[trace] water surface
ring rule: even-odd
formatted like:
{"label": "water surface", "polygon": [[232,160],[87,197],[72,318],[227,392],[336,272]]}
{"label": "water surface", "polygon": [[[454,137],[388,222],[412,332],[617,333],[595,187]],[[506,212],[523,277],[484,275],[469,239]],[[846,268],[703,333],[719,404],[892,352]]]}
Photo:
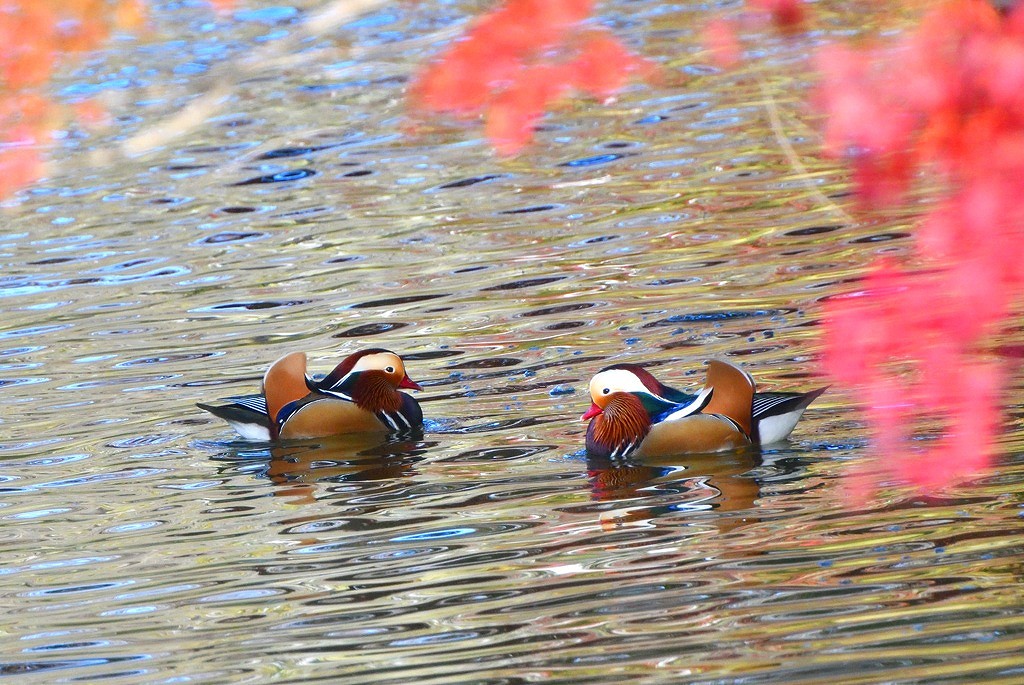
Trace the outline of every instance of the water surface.
{"label": "water surface", "polygon": [[[971,483],[928,497],[894,493],[858,508],[843,497],[843,473],[870,454],[850,397],[833,391],[814,404],[789,443],[755,452],[613,465],[588,460],[582,450],[587,379],[609,362],[643,362],[676,386],[698,387],[705,358],[725,358],[745,366],[766,390],[814,388],[822,298],[841,291],[874,256],[909,250],[908,215],[848,216],[847,178],[817,155],[801,102],[810,78],[802,61],[824,34],[785,40],[768,33],[752,36],[761,59],[727,75],[710,66],[697,46],[705,5],[643,1],[602,3],[603,19],[631,46],[661,60],[671,76],[659,85],[634,85],[608,106],[575,101],[545,120],[537,145],[517,160],[496,159],[474,125],[437,120],[412,131],[402,106],[407,78],[477,4],[397,3],[342,30],[366,58],[286,69],[242,81],[207,125],[138,160],[56,176],[8,211],[0,235],[0,399],[0,517],[3,644],[0,675],[18,682],[656,683],[661,682],[1018,682],[1024,678],[1024,496],[1019,372],[1012,380],[1003,458]],[[238,440],[193,403],[254,391],[267,364],[288,351],[307,350],[314,371],[326,372],[350,351],[373,344],[403,353],[429,421],[422,439],[374,446],[343,441],[272,446]],[[123,114],[110,134],[69,137],[58,152],[70,160],[151,126],[189,101],[221,63],[291,31],[314,2],[288,7],[251,1],[237,18],[222,25],[178,3],[156,6],[158,31],[145,42],[122,39],[66,80],[69,87],[121,92]],[[862,27],[863,18],[840,4],[817,4],[837,35]],[[769,121],[766,93],[806,168],[794,169]]]}

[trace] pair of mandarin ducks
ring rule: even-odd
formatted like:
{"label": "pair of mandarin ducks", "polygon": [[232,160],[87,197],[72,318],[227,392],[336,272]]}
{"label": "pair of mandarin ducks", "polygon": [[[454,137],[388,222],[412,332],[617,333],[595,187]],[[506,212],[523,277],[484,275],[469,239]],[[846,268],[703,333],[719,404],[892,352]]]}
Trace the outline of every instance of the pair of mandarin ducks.
{"label": "pair of mandarin ducks", "polygon": [[[708,363],[705,387],[694,395],[666,386],[637,364],[618,364],[601,369],[588,384],[593,405],[581,418],[590,421],[586,437],[587,453],[596,458],[620,459],[721,451],[782,441],[790,434],[804,411],[826,388],[805,393],[756,392],[752,376],[728,362],[713,360]],[[227,398],[227,404],[214,406],[200,403],[199,407],[227,421],[244,438],[258,440],[313,438],[360,433],[400,434],[422,429],[423,415],[418,402],[400,389],[423,390],[407,374],[402,358],[390,351],[373,347],[350,355],[323,378],[315,379],[307,375],[306,354],[297,351],[275,361],[264,375],[261,394]]]}

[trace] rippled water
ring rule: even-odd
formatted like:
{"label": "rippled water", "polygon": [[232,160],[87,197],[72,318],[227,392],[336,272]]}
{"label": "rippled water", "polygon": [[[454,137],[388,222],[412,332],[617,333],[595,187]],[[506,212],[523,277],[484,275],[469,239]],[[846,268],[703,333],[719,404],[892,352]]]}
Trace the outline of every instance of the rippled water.
{"label": "rippled water", "polygon": [[[895,496],[858,509],[843,497],[843,473],[869,452],[849,398],[833,391],[814,404],[788,444],[767,451],[616,466],[588,461],[581,450],[589,375],[612,361],[644,361],[679,386],[696,386],[704,358],[741,362],[768,389],[814,388],[820,306],[875,255],[908,249],[905,216],[846,217],[844,177],[817,157],[800,103],[807,76],[799,59],[821,35],[785,41],[768,33],[752,38],[762,61],[725,75],[707,65],[696,44],[705,6],[624,0],[602,4],[605,20],[631,45],[663,60],[668,76],[660,85],[634,86],[608,107],[574,102],[546,120],[537,146],[516,160],[494,159],[475,126],[440,121],[410,130],[401,100],[409,74],[476,4],[397,3],[344,29],[363,58],[267,72],[234,87],[228,104],[205,127],[138,161],[56,177],[6,213],[0,235],[0,400],[1,675],[22,682],[306,682],[390,683],[663,682],[1021,682],[1024,678],[1024,483],[1019,376],[1014,379],[1002,461],[975,481],[929,499]],[[253,391],[268,362],[289,351],[307,349],[316,372],[367,345],[385,345],[405,354],[429,423],[422,441],[372,447],[344,442],[269,447],[240,441],[193,403]],[[69,136],[58,154],[70,160],[157,123],[205,85],[210,67],[291,31],[306,9],[249,2],[245,13],[215,32],[207,16],[176,4],[156,7],[157,29],[144,45],[122,40],[68,80],[68,93],[91,89],[120,97],[124,116],[109,136]],[[807,169],[795,169],[770,127],[769,96]],[[843,33],[863,18],[821,6],[831,30]]]}

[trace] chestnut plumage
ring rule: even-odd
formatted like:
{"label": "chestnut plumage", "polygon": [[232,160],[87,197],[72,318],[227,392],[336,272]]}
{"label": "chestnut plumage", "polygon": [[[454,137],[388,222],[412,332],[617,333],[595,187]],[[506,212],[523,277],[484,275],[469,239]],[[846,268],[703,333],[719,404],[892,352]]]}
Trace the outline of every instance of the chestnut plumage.
{"label": "chestnut plumage", "polygon": [[306,374],[306,353],[296,352],[284,356],[274,362],[265,374],[259,395],[226,398],[231,402],[220,405],[197,404],[203,409],[228,422],[244,438],[262,440],[323,437],[353,433],[406,433],[422,428],[422,411],[414,398],[398,389],[422,390],[407,374],[403,360],[395,353],[381,348],[371,348],[351,354],[322,379],[314,380]]}
{"label": "chestnut plumage", "polygon": [[739,367],[725,361],[713,360],[708,363],[706,385],[699,393],[689,394],[663,384],[641,366],[627,364],[614,365],[601,370],[590,382],[591,407],[581,418],[589,421],[586,440],[587,452],[596,457],[616,459],[726,450],[780,441],[789,436],[806,407],[826,389],[822,388],[806,393],[771,392],[758,394],[753,379]]}

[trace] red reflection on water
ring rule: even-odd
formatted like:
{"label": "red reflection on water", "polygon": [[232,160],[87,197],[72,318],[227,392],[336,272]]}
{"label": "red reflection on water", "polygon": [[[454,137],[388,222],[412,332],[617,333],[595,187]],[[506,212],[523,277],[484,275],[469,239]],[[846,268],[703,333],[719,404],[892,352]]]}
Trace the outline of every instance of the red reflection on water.
{"label": "red reflection on water", "polygon": [[424,111],[448,112],[461,116],[484,115],[486,133],[493,146],[502,154],[515,154],[533,139],[535,125],[554,102],[574,90],[599,98],[607,98],[619,90],[632,75],[651,76],[655,69],[651,63],[627,50],[618,39],[605,30],[581,25],[593,12],[594,0],[509,0],[502,5],[478,18],[466,33],[436,60],[421,71],[413,84],[411,100],[414,106]]}
{"label": "red reflection on water", "polygon": [[[0,5],[0,43],[4,48],[0,53],[0,199],[39,179],[44,173],[42,152],[48,146],[55,131],[74,119],[88,128],[106,122],[106,113],[97,102],[84,99],[70,102],[71,107],[64,107],[53,100],[49,86],[57,70],[72,62],[76,55],[102,47],[115,31],[139,31],[145,23],[148,14],[143,0],[8,0]],[[234,5],[234,0],[210,0],[211,5],[219,11],[226,11]]]}
{"label": "red reflection on water", "polygon": [[750,5],[755,8],[767,13],[775,25],[782,30],[789,30],[798,28],[803,22],[805,18],[804,0],[750,0]]}
{"label": "red reflection on water", "polygon": [[[975,473],[991,462],[998,428],[1003,367],[986,348],[1005,325],[1024,287],[1024,263],[1021,259],[1024,210],[1024,9],[1003,15],[981,0],[945,3],[927,14],[918,29],[891,45],[855,49],[836,45],[822,51],[818,59],[823,79],[818,99],[828,115],[825,133],[827,150],[853,165],[860,199],[868,206],[902,201],[913,179],[930,173],[946,183],[946,197],[920,222],[913,265],[903,266],[884,261],[873,266],[860,290],[830,301],[827,312],[825,369],[839,381],[860,389],[882,460],[870,467],[876,475],[863,481],[866,492],[889,475],[928,488],[941,487]],[[912,438],[933,433],[937,424],[939,439],[921,441]]]}

